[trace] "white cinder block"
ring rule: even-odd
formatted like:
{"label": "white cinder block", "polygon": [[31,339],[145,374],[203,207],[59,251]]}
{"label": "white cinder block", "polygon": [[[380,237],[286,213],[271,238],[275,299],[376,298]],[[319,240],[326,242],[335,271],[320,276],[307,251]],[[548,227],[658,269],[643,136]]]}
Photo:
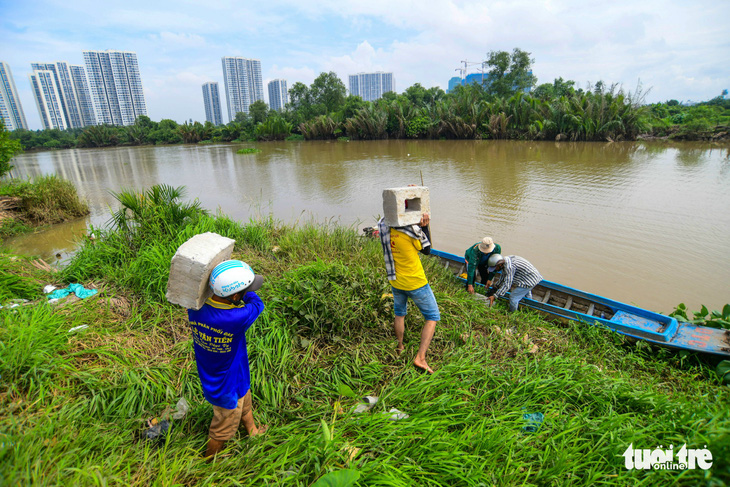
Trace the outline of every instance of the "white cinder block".
{"label": "white cinder block", "polygon": [[210,232],[194,236],[180,246],[172,258],[166,296],[169,302],[193,309],[200,309],[206,301],[212,294],[209,284],[209,278],[212,271],[215,266],[231,257],[235,240]]}
{"label": "white cinder block", "polygon": [[423,213],[430,213],[430,205],[429,188],[424,186],[413,186],[407,187],[391,188],[383,190],[383,208],[385,221],[388,226],[395,227],[400,227],[419,223]]}

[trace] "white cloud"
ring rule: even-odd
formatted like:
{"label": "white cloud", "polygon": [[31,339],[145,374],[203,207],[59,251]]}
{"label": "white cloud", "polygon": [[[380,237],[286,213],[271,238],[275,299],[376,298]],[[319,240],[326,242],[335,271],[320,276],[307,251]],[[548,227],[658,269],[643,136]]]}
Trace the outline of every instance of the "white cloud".
{"label": "white cloud", "polygon": [[274,79],[285,79],[289,88],[296,82],[301,82],[308,85],[312,83],[319,73],[313,69],[308,67],[291,67],[287,66],[281,67],[275,65],[270,69],[268,71],[269,75],[266,79],[264,84],[265,84]]}
{"label": "white cloud", "polygon": [[187,49],[192,47],[198,49],[205,48],[206,44],[205,39],[201,36],[196,34],[174,33],[165,31],[158,34],[152,34],[149,36],[151,41],[153,42],[158,46],[170,49]]}
{"label": "white cloud", "polygon": [[222,88],[221,55],[240,55],[261,59],[264,79],[283,78],[291,85],[298,81],[310,84],[321,71],[335,71],[347,85],[347,75],[362,71],[393,71],[399,92],[415,83],[445,87],[462,60],[482,61],[490,50],[512,50],[516,46],[533,54],[533,71],[540,82],[550,82],[557,77],[574,80],[582,87],[589,81],[619,82],[632,90],[639,79],[652,90],[648,102],[669,99],[708,99],[728,87],[730,68],[725,61],[730,43],[730,31],[724,24],[724,4],[714,1],[617,0],[597,6],[580,0],[445,1],[331,0],[304,3],[299,0],[274,0],[258,5],[225,0],[203,4],[195,0],[157,1],[128,0],[99,10],[95,0],[40,0],[36,2],[16,2],[2,6],[0,60],[10,63],[27,117],[37,128],[41,127],[27,81],[30,62],[63,60],[82,65],[82,49],[116,49],[137,51],[151,118],[203,119],[201,83],[218,80]]}

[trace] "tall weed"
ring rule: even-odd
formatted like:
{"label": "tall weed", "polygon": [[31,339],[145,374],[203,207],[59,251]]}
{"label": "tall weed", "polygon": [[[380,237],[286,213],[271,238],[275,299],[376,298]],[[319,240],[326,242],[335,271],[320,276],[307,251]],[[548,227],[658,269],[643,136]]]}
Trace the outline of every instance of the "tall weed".
{"label": "tall weed", "polygon": [[70,181],[61,179],[54,175],[41,176],[31,181],[25,181],[13,180],[2,188],[3,194],[20,197],[20,218],[34,225],[41,225],[58,223],[80,217],[89,214],[88,204],[80,199],[74,186]]}

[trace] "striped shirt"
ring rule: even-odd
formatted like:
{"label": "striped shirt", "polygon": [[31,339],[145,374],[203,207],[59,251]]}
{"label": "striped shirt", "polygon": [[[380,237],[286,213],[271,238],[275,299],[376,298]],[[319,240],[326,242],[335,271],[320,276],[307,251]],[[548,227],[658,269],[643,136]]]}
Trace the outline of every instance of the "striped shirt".
{"label": "striped shirt", "polygon": [[543,278],[536,268],[527,260],[521,257],[512,255],[504,257],[504,267],[501,274],[497,279],[499,286],[495,294],[498,297],[502,297],[514,286],[526,288],[532,288],[538,284]]}
{"label": "striped shirt", "polygon": [[[391,281],[396,280],[396,274],[395,263],[393,258],[391,244],[390,227],[385,223],[385,219],[381,218],[378,223],[379,234],[383,251],[387,277]],[[410,237],[420,241],[422,249],[427,249],[431,245],[429,239],[429,235],[417,225],[402,227],[393,227],[404,233]],[[422,254],[426,251],[422,250]]]}

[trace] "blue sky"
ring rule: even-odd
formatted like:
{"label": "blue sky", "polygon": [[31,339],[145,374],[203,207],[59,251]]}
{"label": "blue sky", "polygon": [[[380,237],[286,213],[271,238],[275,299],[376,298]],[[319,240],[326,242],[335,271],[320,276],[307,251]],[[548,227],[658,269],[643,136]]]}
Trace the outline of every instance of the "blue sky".
{"label": "blue sky", "polygon": [[284,77],[290,86],[298,81],[310,84],[321,71],[335,71],[347,86],[347,75],[363,71],[393,71],[399,93],[414,83],[445,88],[462,60],[482,61],[490,50],[511,50],[516,47],[529,51],[534,59],[533,70],[540,84],[558,77],[575,80],[581,87],[598,80],[622,84],[627,91],[634,91],[640,79],[650,102],[672,99],[700,101],[710,99],[730,87],[730,30],[726,25],[726,3],[714,1],[615,0],[607,3],[566,0],[445,1],[325,0],[314,2],[286,0],[255,2],[168,0],[139,1],[45,0],[34,1],[0,0],[0,60],[10,64],[29,126],[34,129],[42,128],[29,83],[30,63],[62,61],[83,65],[82,51],[114,49],[137,52],[149,115],[153,119],[204,120],[201,85],[208,80],[222,82],[221,56],[240,56],[261,59],[265,93],[267,80]]}

